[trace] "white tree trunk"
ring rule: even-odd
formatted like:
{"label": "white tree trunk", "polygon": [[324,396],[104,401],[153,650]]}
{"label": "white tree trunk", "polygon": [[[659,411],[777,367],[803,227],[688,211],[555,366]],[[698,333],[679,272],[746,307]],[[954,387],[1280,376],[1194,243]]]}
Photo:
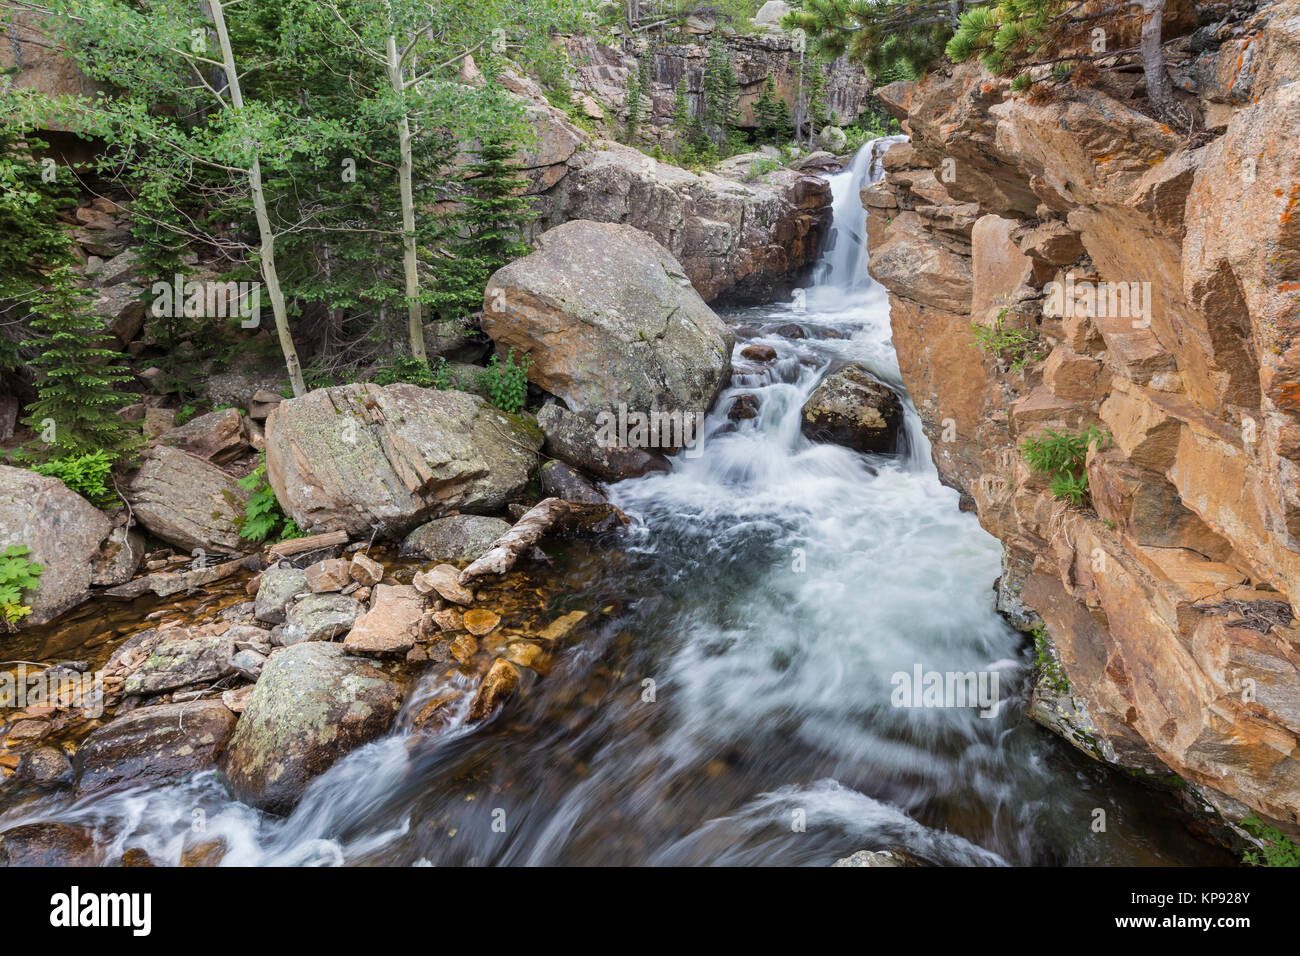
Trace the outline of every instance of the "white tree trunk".
{"label": "white tree trunk", "polygon": [[[260,160],[256,153],[248,174],[260,239],[259,253],[262,275],[272,307],[276,329],[295,397],[307,394],[300,363],[288,324],[287,313],[274,258],[274,239],[263,193]],[[210,0],[211,10],[220,48],[233,109],[238,110],[243,108],[242,93],[229,36],[225,22],[222,0]]]}
{"label": "white tree trunk", "polygon": [[1163,16],[1167,0],[1142,0],[1143,19],[1140,37],[1140,49],[1149,101],[1158,118],[1167,120],[1175,117],[1177,112],[1171,83],[1165,67],[1161,42],[1162,38]]}
{"label": "white tree trunk", "polygon": [[[419,284],[413,196],[413,172],[412,137],[408,113],[403,105],[399,126],[399,150],[400,154],[398,175],[403,231],[405,290],[408,306],[408,331],[412,356],[419,361],[427,361],[423,332],[422,307],[419,299]],[[394,94],[400,99],[404,94],[404,78],[394,35],[387,37],[387,72]]]}

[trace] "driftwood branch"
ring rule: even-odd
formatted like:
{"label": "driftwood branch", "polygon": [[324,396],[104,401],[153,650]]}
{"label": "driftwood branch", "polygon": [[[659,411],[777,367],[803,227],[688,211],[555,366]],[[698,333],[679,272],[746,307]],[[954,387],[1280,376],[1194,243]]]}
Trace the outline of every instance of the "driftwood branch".
{"label": "driftwood branch", "polygon": [[630,520],[619,508],[607,503],[594,504],[568,501],[553,497],[544,500],[525,513],[510,529],[493,542],[489,549],[460,573],[458,580],[462,586],[467,586],[484,577],[505,575],[523,554],[530,552],[540,538],[546,534],[601,532],[616,526],[626,525]]}

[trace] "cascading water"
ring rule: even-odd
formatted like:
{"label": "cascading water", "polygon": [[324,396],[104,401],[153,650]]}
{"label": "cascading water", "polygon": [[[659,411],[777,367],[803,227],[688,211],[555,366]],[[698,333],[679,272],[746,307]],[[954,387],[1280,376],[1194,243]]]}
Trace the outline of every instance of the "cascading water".
{"label": "cascading water", "polygon": [[[176,863],[197,815],[208,838],[225,840],[225,864],[356,863],[824,864],[855,850],[900,847],[939,864],[1209,862],[1208,850],[1181,830],[1165,803],[1071,750],[1022,716],[1029,658],[1023,641],[995,612],[991,584],[999,572],[999,546],[940,484],[914,412],[907,408],[907,457],[866,455],[802,437],[799,409],[830,366],[855,360],[901,391],[884,292],[868,278],[859,188],[877,176],[885,140],[863,146],[849,169],[833,178],[834,230],[811,287],[792,303],[746,310],[730,317],[746,339],[776,348],[778,360],[758,367],[735,355],[736,373],[706,423],[702,453],[677,458],[670,473],[614,484],[609,493],[638,522],[612,550],[594,553],[580,545],[554,554],[570,607],[605,608],[548,673],[492,723],[472,729],[461,725],[432,738],[408,737],[409,715],[439,689],[417,686],[394,735],[352,753],[317,780],[289,818],[268,817],[230,800],[214,773],[178,785],[91,797],[75,804],[46,797],[0,814],[0,828],[39,819],[93,824],[116,849],[141,846],[159,863]],[[1000,704],[990,717],[971,707],[894,707],[892,676],[924,671],[997,674]],[[758,398],[758,417],[733,423],[726,412],[740,393]],[[790,340],[774,330],[798,322],[807,337]],[[1107,832],[1092,832],[1097,807],[1108,810]]]}

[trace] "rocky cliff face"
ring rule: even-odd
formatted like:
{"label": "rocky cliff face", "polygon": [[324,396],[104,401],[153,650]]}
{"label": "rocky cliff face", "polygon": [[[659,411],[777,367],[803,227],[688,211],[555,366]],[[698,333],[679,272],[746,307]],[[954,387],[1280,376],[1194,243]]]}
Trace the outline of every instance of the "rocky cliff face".
{"label": "rocky cliff face", "polygon": [[[1300,625],[1293,616],[1300,594],[1300,155],[1300,1],[1265,5],[1199,7],[1201,27],[1166,43],[1170,71],[1187,104],[1204,116],[1205,133],[1185,137],[1140,112],[1140,79],[1117,74],[1091,89],[1065,89],[1048,101],[1011,95],[1005,82],[969,66],[881,93],[912,136],[886,154],[887,178],[862,193],[868,212],[873,275],[890,289],[894,338],[906,384],[926,424],[940,472],[1006,548],[998,601],[1026,631],[1042,624],[1069,685],[1041,680],[1032,705],[1036,717],[1099,758],[1152,774],[1176,773],[1233,821],[1253,809],[1294,831],[1300,814]],[[1087,454],[1090,503],[1071,507],[1024,463],[1019,445],[1048,429],[1080,433],[1092,425],[1110,435]],[[1027,348],[980,349],[973,326],[1026,332]]]}

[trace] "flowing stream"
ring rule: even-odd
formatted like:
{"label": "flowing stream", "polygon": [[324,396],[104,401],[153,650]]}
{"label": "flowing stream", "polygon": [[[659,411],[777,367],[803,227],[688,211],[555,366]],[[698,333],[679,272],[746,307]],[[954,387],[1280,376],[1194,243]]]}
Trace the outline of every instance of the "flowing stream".
{"label": "flowing stream", "polygon": [[[418,738],[406,732],[411,714],[434,690],[417,686],[395,733],[346,757],[315,782],[292,817],[268,817],[231,800],[213,772],[173,786],[91,796],[23,801],[0,814],[0,828],[41,819],[93,824],[114,851],[141,846],[158,863],[175,863],[195,827],[227,844],[225,864],[826,864],[857,849],[903,848],[936,865],[1224,863],[1228,859],[1190,834],[1172,799],[1096,764],[1023,717],[1032,652],[993,609],[1000,547],[939,481],[915,413],[907,407],[905,452],[899,456],[864,455],[802,437],[799,408],[829,369],[849,359],[901,390],[884,291],[868,278],[859,188],[879,174],[879,143],[865,145],[847,170],[833,177],[834,230],[811,287],[793,301],[729,314],[740,331],[734,379],[707,420],[701,454],[678,457],[670,473],[614,484],[610,496],[637,521],[618,541],[568,545],[553,554],[566,591],[554,609],[594,611],[544,675],[487,725]],[[921,670],[997,674],[1000,703],[992,717],[973,707],[895,707],[893,676]],[[726,413],[739,393],[757,396],[758,417],[731,423]],[[752,341],[771,345],[779,358],[762,366],[739,357]],[[774,330],[793,321],[807,334],[792,340]],[[1106,811],[1106,830],[1094,833],[1097,808]]]}

